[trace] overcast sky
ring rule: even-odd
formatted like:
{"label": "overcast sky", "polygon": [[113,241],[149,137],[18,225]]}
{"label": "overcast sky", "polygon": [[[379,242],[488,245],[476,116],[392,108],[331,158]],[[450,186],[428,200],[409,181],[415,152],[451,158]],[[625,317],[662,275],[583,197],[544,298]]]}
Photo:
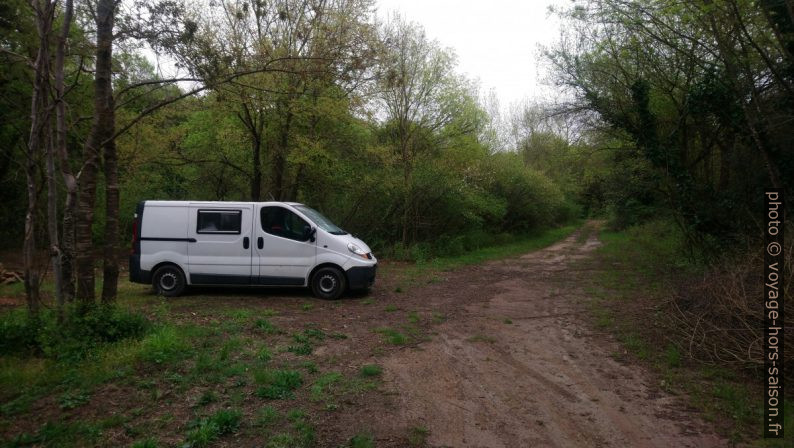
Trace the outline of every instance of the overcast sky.
{"label": "overcast sky", "polygon": [[543,68],[539,61],[540,53],[537,46],[550,44],[559,40],[559,24],[555,17],[548,14],[548,6],[568,3],[564,0],[488,0],[471,1],[449,0],[377,0],[379,16],[384,20],[391,11],[397,11],[407,19],[423,25],[428,36],[439,41],[442,46],[453,48],[458,57],[460,71],[470,78],[479,80],[483,92],[494,88],[503,109],[513,103],[550,93],[551,88],[543,85]]}

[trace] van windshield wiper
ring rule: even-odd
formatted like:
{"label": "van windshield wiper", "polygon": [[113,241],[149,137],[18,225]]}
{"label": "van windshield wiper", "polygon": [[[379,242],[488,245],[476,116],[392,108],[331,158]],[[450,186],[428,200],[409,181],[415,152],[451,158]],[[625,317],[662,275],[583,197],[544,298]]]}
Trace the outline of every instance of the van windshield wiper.
{"label": "van windshield wiper", "polygon": [[341,230],[337,231],[328,232],[334,235],[345,235],[349,233],[345,231],[340,229]]}

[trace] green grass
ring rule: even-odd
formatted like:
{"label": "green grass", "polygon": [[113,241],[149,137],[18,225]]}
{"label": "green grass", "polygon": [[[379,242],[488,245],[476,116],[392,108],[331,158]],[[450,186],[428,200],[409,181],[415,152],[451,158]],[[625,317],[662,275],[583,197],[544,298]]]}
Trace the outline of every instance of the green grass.
{"label": "green grass", "polygon": [[255,326],[258,330],[267,334],[279,334],[282,332],[268,320],[263,318],[256,319]]}
{"label": "green grass", "polygon": [[205,406],[214,402],[218,401],[218,395],[214,391],[208,390],[204,391],[197,401],[197,406]]}
{"label": "green grass", "polygon": [[318,377],[311,386],[309,396],[311,401],[318,402],[324,402],[327,410],[335,410],[338,406],[336,403],[337,399],[344,396],[352,394],[357,394],[376,387],[376,383],[360,378],[351,378],[345,377],[341,372],[328,372]]}
{"label": "green grass", "polygon": [[475,342],[493,343],[496,341],[494,338],[486,335],[478,334],[476,334],[466,339],[468,342],[477,343]]}
{"label": "green grass", "polygon": [[538,234],[521,237],[517,237],[509,243],[485,247],[456,256],[435,258],[425,264],[428,268],[439,270],[448,270],[465,265],[477,264],[494,259],[505,258],[523,254],[547,247],[563,239],[571,234],[582,225],[578,223],[544,231]]}
{"label": "green grass", "polygon": [[145,361],[157,364],[167,364],[184,358],[190,348],[183,335],[172,326],[163,326],[144,338],[141,344],[140,358]]}
{"label": "green grass", "polygon": [[375,442],[371,434],[365,433],[361,433],[357,434],[351,438],[347,446],[349,448],[376,448]]}
{"label": "green grass", "polygon": [[426,445],[426,440],[429,435],[429,430],[423,426],[411,427],[409,431],[408,438],[409,442],[412,447],[418,447]]}
{"label": "green grass", "polygon": [[135,441],[129,448],[158,448],[159,444],[158,445],[157,439],[151,437],[146,439]]}
{"label": "green grass", "polygon": [[83,446],[87,444],[92,445],[101,438],[103,431],[103,427],[96,423],[91,423],[83,421],[61,422],[55,422],[49,421],[40,427],[38,431],[34,434],[24,433],[17,436],[6,442],[5,446],[12,447],[18,447],[36,445],[41,445],[55,447],[62,447]]}
{"label": "green grass", "polygon": [[241,411],[234,409],[229,410],[221,409],[210,416],[196,421],[189,425],[192,429],[188,433],[186,439],[186,445],[192,447],[200,448],[208,446],[220,437],[226,434],[236,432],[240,425],[242,419],[242,415]]}
{"label": "green grass", "polygon": [[362,377],[373,377],[380,376],[382,372],[382,368],[380,366],[373,364],[368,364],[370,365],[365,365],[360,368],[359,372]]}
{"label": "green grass", "polygon": [[292,370],[281,370],[264,369],[254,372],[254,380],[259,386],[256,391],[256,395],[263,398],[272,399],[289,399],[294,397],[294,390],[300,387],[303,383],[302,375],[298,371]]}
{"label": "green grass", "polygon": [[281,416],[277,409],[273,407],[268,405],[263,407],[257,412],[255,422],[256,426],[269,426],[273,425],[279,421]]}
{"label": "green grass", "polygon": [[402,333],[392,328],[388,327],[382,327],[372,330],[384,336],[386,342],[392,345],[403,345],[407,344],[408,338]]}

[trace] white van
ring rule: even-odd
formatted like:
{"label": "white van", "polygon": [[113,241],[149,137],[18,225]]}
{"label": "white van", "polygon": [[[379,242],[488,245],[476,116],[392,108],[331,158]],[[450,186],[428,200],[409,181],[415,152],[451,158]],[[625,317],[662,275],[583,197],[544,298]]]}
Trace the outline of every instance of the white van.
{"label": "white van", "polygon": [[337,299],[348,289],[364,289],[373,285],[378,262],[366,244],[338,227],[317,211],[299,203],[283,202],[203,202],[181,201],[142,201],[137,206],[133,229],[133,248],[129,263],[130,281],[152,285],[163,296],[178,296],[190,285],[309,286],[318,298]]}

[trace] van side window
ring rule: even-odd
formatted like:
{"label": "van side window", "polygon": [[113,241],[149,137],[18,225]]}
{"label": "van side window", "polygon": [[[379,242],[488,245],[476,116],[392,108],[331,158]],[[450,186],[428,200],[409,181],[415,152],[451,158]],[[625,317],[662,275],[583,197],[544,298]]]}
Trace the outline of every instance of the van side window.
{"label": "van side window", "polygon": [[310,225],[296,214],[289,210],[281,207],[274,206],[262,207],[260,212],[261,224],[263,230],[268,233],[274,235],[299,241],[307,241],[310,237],[304,232],[304,228]]}
{"label": "van side window", "polygon": [[241,234],[241,222],[242,210],[198,210],[197,221],[197,233],[202,234],[212,234],[216,233],[227,234]]}

